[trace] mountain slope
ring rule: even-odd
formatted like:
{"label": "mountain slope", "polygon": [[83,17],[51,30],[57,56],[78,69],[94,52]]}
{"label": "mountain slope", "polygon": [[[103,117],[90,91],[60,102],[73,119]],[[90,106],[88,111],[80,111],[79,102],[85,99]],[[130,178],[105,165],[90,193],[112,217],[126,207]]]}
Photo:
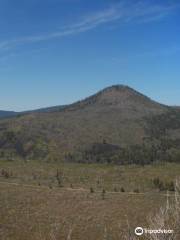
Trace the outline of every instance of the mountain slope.
{"label": "mountain slope", "polygon": [[66,107],[67,106],[61,105],[60,106],[56,106],[43,108],[32,110],[19,112],[9,111],[4,111],[0,110],[0,119],[3,118],[8,118],[16,116],[25,115],[30,113],[34,113],[39,112],[39,113],[54,112],[59,111]]}
{"label": "mountain slope", "polygon": [[14,116],[18,113],[11,111],[6,111],[0,110],[0,118],[5,118]]}
{"label": "mountain slope", "polygon": [[[106,147],[118,153],[123,149],[127,149],[128,147],[137,145],[142,146],[144,143],[144,139],[151,137],[152,133],[153,125],[162,125],[163,118],[158,122],[159,116],[166,116],[168,119],[172,111],[179,111],[153,101],[147,97],[132,89],[126,86],[117,85],[105,89],[90,97],[83,100],[67,106],[57,111],[39,112],[35,112],[9,119],[0,121],[0,148],[3,156],[9,154],[12,156],[20,156],[25,158],[60,159],[72,159],[77,158],[82,160],[82,157],[86,158],[88,154],[88,159],[95,154],[94,149],[104,149],[100,144],[106,144]],[[174,121],[177,126],[175,127],[180,129],[177,115]],[[152,141],[158,142],[157,138]],[[170,135],[171,126],[168,133]]]}

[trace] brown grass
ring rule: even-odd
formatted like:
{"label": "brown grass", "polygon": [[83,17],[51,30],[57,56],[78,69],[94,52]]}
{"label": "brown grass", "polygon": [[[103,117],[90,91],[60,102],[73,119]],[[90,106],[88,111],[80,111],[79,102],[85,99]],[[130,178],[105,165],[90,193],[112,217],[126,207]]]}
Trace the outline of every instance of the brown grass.
{"label": "brown grass", "polygon": [[[0,239],[5,240],[102,240],[106,239],[117,240],[125,240],[125,236],[129,231],[128,240],[134,237],[134,231],[135,227],[140,226],[145,227],[149,226],[149,221],[148,216],[155,215],[160,207],[166,204],[166,192],[159,193],[152,187],[151,183],[152,177],[159,177],[164,180],[173,180],[178,172],[178,165],[150,166],[143,168],[132,166],[123,167],[117,166],[95,165],[58,165],[59,169],[63,170],[63,176],[64,178],[63,187],[58,187],[58,183],[56,180],[57,165],[53,165],[37,163],[19,163],[1,162],[0,168],[10,172],[13,171],[13,175],[8,178],[0,177],[0,192]],[[127,192],[113,191],[115,185],[119,187],[123,186]],[[137,183],[141,193],[132,193]],[[97,185],[97,179],[101,178],[101,186]],[[170,203],[174,195],[171,193],[169,197]],[[90,187],[93,187],[94,193],[90,193]],[[51,187],[48,185],[51,181]]]}

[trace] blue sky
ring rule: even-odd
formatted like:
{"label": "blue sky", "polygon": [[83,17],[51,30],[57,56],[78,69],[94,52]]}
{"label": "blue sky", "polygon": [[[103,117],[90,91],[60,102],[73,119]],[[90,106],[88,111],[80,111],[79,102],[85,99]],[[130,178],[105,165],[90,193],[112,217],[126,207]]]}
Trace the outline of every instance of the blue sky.
{"label": "blue sky", "polygon": [[68,104],[92,94],[105,87],[116,84],[123,84],[128,85],[160,102],[171,105],[180,105],[180,0],[170,0],[72,0],[0,0],[0,84],[1,88],[0,101],[0,109],[18,111],[55,105]]}

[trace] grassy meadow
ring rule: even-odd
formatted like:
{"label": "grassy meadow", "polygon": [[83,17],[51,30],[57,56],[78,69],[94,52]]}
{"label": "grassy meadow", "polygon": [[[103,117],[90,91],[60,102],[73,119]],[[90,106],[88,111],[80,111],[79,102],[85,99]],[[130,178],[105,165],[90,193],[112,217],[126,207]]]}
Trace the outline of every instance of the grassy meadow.
{"label": "grassy meadow", "polygon": [[[124,166],[97,164],[48,163],[32,161],[0,161],[0,239],[5,240],[67,240],[82,240],[125,239],[126,231],[134,232],[134,228],[138,226],[148,227],[148,218],[156,213],[160,207],[166,204],[167,199],[166,190],[160,189],[154,184],[154,179],[158,179],[165,184],[175,180],[180,174],[180,165],[172,163],[168,163],[143,166],[130,165]],[[169,200],[173,199],[173,191],[169,193]]]}

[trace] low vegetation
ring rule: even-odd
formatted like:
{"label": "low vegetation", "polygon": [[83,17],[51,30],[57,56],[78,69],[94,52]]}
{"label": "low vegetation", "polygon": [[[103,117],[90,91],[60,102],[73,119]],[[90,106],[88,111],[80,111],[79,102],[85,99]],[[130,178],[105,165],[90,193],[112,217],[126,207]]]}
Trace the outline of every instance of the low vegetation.
{"label": "low vegetation", "polygon": [[[113,239],[111,240],[124,239],[127,235],[129,240],[134,238],[134,230],[137,226],[150,227],[149,217],[158,214],[160,208],[166,204],[167,200],[167,193],[166,189],[160,191],[159,186],[161,182],[166,183],[174,183],[180,172],[180,165],[173,163],[150,165],[145,166],[131,165],[123,166],[103,164],[97,164],[47,163],[36,161],[0,161],[0,215],[1,213],[0,224],[1,228],[0,235],[0,239],[9,240],[59,240],[63,239],[74,240],[96,240]],[[174,194],[177,192],[171,191],[168,195],[169,204],[174,204]],[[8,178],[5,176],[8,172]],[[130,235],[126,234],[130,231]]]}

